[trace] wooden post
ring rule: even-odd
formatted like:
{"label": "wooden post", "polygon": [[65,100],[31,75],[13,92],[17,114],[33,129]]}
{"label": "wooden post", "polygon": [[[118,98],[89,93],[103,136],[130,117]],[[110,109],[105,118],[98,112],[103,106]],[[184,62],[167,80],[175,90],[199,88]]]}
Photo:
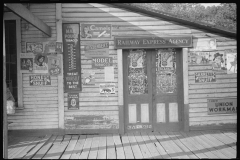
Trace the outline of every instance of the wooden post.
{"label": "wooden post", "polygon": [[124,108],[123,103],[123,70],[122,57],[123,57],[122,53],[122,49],[118,49],[117,51],[117,55],[118,69],[118,99],[119,115],[119,130],[120,134],[124,134],[124,117],[123,106]]}
{"label": "wooden post", "polygon": [[[61,61],[62,67],[61,65],[62,70],[62,74],[58,76],[58,109],[59,125],[59,129],[64,129],[64,99],[63,82],[63,57],[64,56],[60,55],[61,57],[62,63]],[[62,42],[62,14],[61,7],[62,7],[61,3],[56,3],[56,20],[57,36],[57,42]]]}
{"label": "wooden post", "polygon": [[183,80],[184,96],[184,131],[189,131],[189,110],[188,93],[188,48],[183,48]]}
{"label": "wooden post", "polygon": [[6,100],[7,102],[6,97],[6,61],[5,44],[5,24],[3,19],[3,158],[8,159],[8,132],[7,115],[7,109]]}

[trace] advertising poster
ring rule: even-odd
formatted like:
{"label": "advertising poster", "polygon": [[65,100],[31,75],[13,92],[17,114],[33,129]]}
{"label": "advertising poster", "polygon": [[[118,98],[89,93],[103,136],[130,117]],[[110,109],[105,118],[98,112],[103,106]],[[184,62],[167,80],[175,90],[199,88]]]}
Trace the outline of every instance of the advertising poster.
{"label": "advertising poster", "polygon": [[82,84],[85,85],[95,85],[95,72],[86,72],[88,73],[83,73],[82,76]]}
{"label": "advertising poster", "polygon": [[189,55],[189,65],[200,65],[209,64],[209,52],[190,52]]}
{"label": "advertising poster", "polygon": [[76,110],[77,109],[78,111],[79,107],[79,93],[68,93],[68,109],[71,110]]}
{"label": "advertising poster", "polygon": [[209,116],[211,114],[230,114],[237,113],[237,99],[233,99],[229,98],[230,99],[208,99],[208,112]]}
{"label": "advertising poster", "polygon": [[48,75],[31,75],[30,77],[29,75],[30,86],[40,86],[51,85],[51,77]]}
{"label": "advertising poster", "polygon": [[56,42],[56,49],[55,49],[57,53],[58,54],[62,54],[63,50],[62,42]]}
{"label": "advertising poster", "polygon": [[92,60],[92,68],[103,68],[107,66],[113,66],[113,58],[111,57],[93,57]]}
{"label": "advertising poster", "polygon": [[48,73],[48,57],[44,54],[39,53],[35,56],[33,66],[33,72],[36,73]]}
{"label": "advertising poster", "polygon": [[57,76],[61,74],[62,73],[61,64],[61,58],[57,56],[48,56],[48,62],[49,74],[52,76]]}
{"label": "advertising poster", "polygon": [[64,86],[65,92],[78,91],[82,90],[81,89],[81,70],[80,68],[81,64],[80,49],[79,30],[79,24],[63,24],[63,48],[64,76]]}
{"label": "advertising poster", "polygon": [[230,74],[237,73],[237,53],[227,53],[226,55],[227,69],[227,74]]}
{"label": "advertising poster", "polygon": [[209,57],[209,63],[212,64],[212,70],[215,71],[225,71],[227,70],[226,65],[225,56],[224,52],[220,51],[216,52],[210,52]]}
{"label": "advertising poster", "polygon": [[212,82],[216,82],[216,73],[214,72],[196,72],[195,75],[195,83],[201,83]]}
{"label": "advertising poster", "polygon": [[114,80],[114,67],[104,67],[104,71],[105,75],[104,73],[105,77],[105,81],[108,82],[113,82]]}
{"label": "advertising poster", "polygon": [[32,53],[20,53],[20,67],[22,71],[27,71],[32,72],[33,70],[33,64],[34,54]]}
{"label": "advertising poster", "polygon": [[81,24],[81,38],[85,39],[98,38],[111,38],[112,25],[110,24]]}
{"label": "advertising poster", "polygon": [[210,39],[205,39],[193,41],[193,50],[196,51],[202,51],[206,50],[204,51],[212,50],[216,50],[217,46],[216,41],[216,39],[208,38]]}
{"label": "advertising poster", "polygon": [[99,85],[100,89],[100,94],[115,94],[115,84],[101,84]]}
{"label": "advertising poster", "polygon": [[43,44],[40,42],[26,42],[26,52],[29,53],[29,52],[34,53],[43,53]]}
{"label": "advertising poster", "polygon": [[84,46],[84,53],[85,57],[90,57],[88,58],[97,57],[108,57],[109,55],[109,42],[103,42],[105,43],[100,43],[88,45]]}

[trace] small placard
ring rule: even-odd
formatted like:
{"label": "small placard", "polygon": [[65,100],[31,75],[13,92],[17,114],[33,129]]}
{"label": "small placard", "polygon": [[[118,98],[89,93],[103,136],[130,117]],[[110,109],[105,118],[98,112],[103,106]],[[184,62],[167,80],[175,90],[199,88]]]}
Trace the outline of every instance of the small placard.
{"label": "small placard", "polygon": [[84,53],[85,57],[90,57],[88,58],[97,57],[108,57],[109,55],[109,42],[103,42],[105,43],[90,44],[85,46],[84,49]]}
{"label": "small placard", "polygon": [[214,72],[196,72],[195,75],[195,83],[201,83],[212,82],[216,82],[216,73]]}
{"label": "small placard", "polygon": [[92,60],[92,68],[103,68],[107,66],[113,66],[113,58],[111,57],[93,57]]}
{"label": "small placard", "polygon": [[237,113],[237,99],[232,99],[228,98],[230,99],[208,99],[208,114],[228,114]]}
{"label": "small placard", "polygon": [[115,84],[101,84],[99,85],[100,89],[100,94],[115,94]]}
{"label": "small placard", "polygon": [[68,93],[68,109],[71,110],[79,109],[79,93]]}
{"label": "small placard", "polygon": [[29,76],[30,87],[31,86],[38,86],[51,85],[51,77],[48,75],[33,75]]}

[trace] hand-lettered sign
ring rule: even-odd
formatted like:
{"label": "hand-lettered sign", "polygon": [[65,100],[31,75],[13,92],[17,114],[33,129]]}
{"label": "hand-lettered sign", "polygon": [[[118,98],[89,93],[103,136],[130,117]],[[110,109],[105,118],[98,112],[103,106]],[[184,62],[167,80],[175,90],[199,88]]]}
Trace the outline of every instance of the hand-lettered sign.
{"label": "hand-lettered sign", "polygon": [[196,72],[195,75],[195,83],[201,83],[212,82],[216,82],[216,73],[214,72]]}
{"label": "hand-lettered sign", "polygon": [[111,24],[81,24],[81,38],[85,39],[98,38],[111,38],[111,34],[112,28]]}
{"label": "hand-lettered sign", "polygon": [[92,68],[103,68],[107,66],[113,66],[113,58],[111,57],[93,57],[92,60]]}
{"label": "hand-lettered sign", "polygon": [[88,58],[95,57],[108,57],[109,55],[109,42],[103,42],[105,43],[100,43],[88,45],[87,44],[84,48],[85,57],[90,57]]}
{"label": "hand-lettered sign", "polygon": [[128,49],[133,48],[131,49],[142,48],[167,48],[172,47],[170,48],[188,47],[192,47],[192,36],[173,36],[169,37],[114,37],[114,41],[115,49]]}
{"label": "hand-lettered sign", "polygon": [[30,87],[31,86],[40,86],[47,85],[51,85],[51,77],[48,75],[33,75],[29,76]]}
{"label": "hand-lettered sign", "polygon": [[75,109],[79,109],[79,93],[68,93],[68,109],[71,110]]}
{"label": "hand-lettered sign", "polygon": [[80,54],[79,35],[79,24],[63,24],[63,46],[64,66],[64,85],[65,91],[71,92],[72,91],[80,91],[81,89],[81,83],[80,85],[81,79],[81,72],[80,68],[81,64]]}
{"label": "hand-lettered sign", "polygon": [[226,114],[237,113],[237,99],[234,99],[228,98],[226,99],[208,99],[208,114]]}

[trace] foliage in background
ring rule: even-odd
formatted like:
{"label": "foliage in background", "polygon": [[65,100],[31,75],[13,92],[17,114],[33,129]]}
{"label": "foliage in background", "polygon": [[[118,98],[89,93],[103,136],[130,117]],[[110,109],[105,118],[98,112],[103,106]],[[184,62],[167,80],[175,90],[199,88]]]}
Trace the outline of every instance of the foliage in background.
{"label": "foliage in background", "polygon": [[135,6],[141,8],[151,11],[158,12],[163,12],[171,14],[176,16],[176,17],[185,19],[193,21],[197,21],[207,23],[217,27],[228,29],[235,31],[236,31],[237,20],[236,14],[237,16],[236,8],[236,4],[234,3],[222,3],[218,6],[209,6],[205,8],[204,6],[199,4],[200,3],[126,3],[129,5]]}

